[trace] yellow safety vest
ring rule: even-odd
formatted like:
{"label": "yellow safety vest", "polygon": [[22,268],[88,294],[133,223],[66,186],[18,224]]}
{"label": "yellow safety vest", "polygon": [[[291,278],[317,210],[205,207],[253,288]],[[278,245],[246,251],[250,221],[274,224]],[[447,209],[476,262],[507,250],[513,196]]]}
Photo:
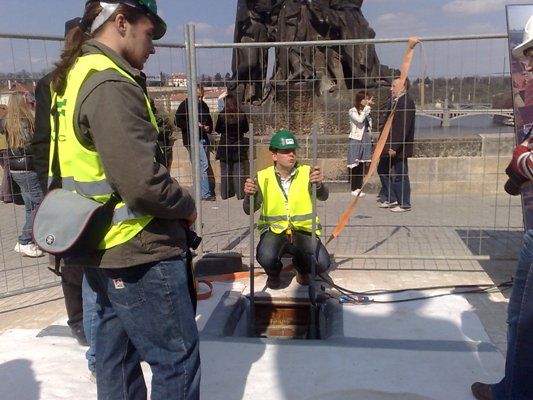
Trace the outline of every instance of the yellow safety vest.
{"label": "yellow safety vest", "polygon": [[[262,193],[263,199],[260,217],[258,223],[258,230],[262,233],[269,229],[275,233],[279,234],[284,232],[288,229],[308,232],[312,232],[312,201],[309,195],[309,184],[310,166],[306,165],[297,166],[297,170],[292,179],[289,190],[288,197],[286,197],[278,181],[274,166],[269,167],[258,172],[258,183]],[[321,226],[317,215],[316,220],[316,234],[321,235]]]}
{"label": "yellow safety vest", "polygon": [[[113,69],[125,77],[135,82],[132,76],[120,68],[109,58],[100,53],[79,57],[67,76],[67,86],[62,96],[51,93],[57,107],[59,126],[58,151],[62,182],[62,187],[104,204],[111,197],[113,190],[107,180],[98,153],[83,146],[76,137],[74,126],[74,117],[76,101],[82,85],[91,74],[104,70]],[[152,220],[153,216],[131,210],[121,201],[115,207],[112,226],[99,244],[97,249],[108,249],[126,242],[136,235]],[[156,130],[159,130],[148,98],[145,93],[146,104],[150,117],[151,122]],[[51,117],[52,130],[50,152],[51,161],[53,156],[55,135],[54,118]],[[49,177],[53,176],[50,162]]]}

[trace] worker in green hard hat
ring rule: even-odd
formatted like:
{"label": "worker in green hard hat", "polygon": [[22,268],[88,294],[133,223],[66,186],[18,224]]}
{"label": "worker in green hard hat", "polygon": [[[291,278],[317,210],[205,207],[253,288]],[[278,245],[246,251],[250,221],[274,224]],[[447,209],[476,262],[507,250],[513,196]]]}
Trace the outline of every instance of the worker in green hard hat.
{"label": "worker in green hard hat", "polygon": [[[316,257],[317,274],[326,272],[330,266],[330,256],[318,237],[321,233],[322,228],[317,216],[315,220],[317,243],[312,242],[312,185],[316,185],[317,200],[325,201],[330,194],[323,180],[323,176],[319,166],[300,165],[297,161],[296,151],[300,147],[295,136],[287,130],[279,130],[270,140],[269,149],[272,153],[273,165],[258,172],[255,179],[247,178],[244,187],[245,197],[243,205],[245,213],[250,214],[250,196],[254,194],[254,212],[261,208],[261,212],[258,223],[258,229],[260,233],[260,240],[257,247],[256,258],[267,274],[267,286],[272,289],[279,289],[283,284],[280,274],[282,269],[281,257],[286,253],[292,254],[296,272],[296,281],[302,285],[309,285],[310,281],[311,264],[310,253]],[[319,247],[315,252],[315,245]]]}
{"label": "worker in green hard hat", "polygon": [[[96,378],[98,399],[199,399],[200,381],[199,337],[195,320],[196,298],[191,271],[185,257],[188,246],[188,228],[197,218],[195,200],[170,174],[162,152],[157,142],[158,125],[146,88],[146,78],[142,71],[147,60],[155,51],[153,40],[161,38],[167,27],[158,14],[155,0],[89,0],[79,25],[69,31],[61,57],[52,73],[51,86],[52,123],[51,166],[50,177],[53,184],[105,205],[113,211],[113,217],[94,247],[87,245],[84,251],[64,259],[64,269],[83,264],[88,285],[96,292],[99,325],[96,331]],[[140,361],[148,362],[152,374],[150,395],[147,391]]]}

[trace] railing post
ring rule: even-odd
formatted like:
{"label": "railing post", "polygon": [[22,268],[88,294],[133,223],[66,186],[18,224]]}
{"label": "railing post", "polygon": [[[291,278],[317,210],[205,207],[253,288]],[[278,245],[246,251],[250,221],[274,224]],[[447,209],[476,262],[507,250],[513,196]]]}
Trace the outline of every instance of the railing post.
{"label": "railing post", "polygon": [[[201,178],[200,167],[200,148],[198,107],[197,84],[197,70],[195,40],[195,26],[188,23],[185,27],[185,40],[187,65],[188,105],[188,116],[191,156],[194,196],[197,209],[197,218],[195,226],[196,233],[200,236],[203,236],[202,212],[201,201],[200,182]],[[203,256],[203,243],[201,243],[198,249],[199,256]]]}
{"label": "railing post", "polygon": [[449,106],[448,99],[449,98],[445,98],[443,112],[442,127],[450,127],[450,119],[451,119]]}

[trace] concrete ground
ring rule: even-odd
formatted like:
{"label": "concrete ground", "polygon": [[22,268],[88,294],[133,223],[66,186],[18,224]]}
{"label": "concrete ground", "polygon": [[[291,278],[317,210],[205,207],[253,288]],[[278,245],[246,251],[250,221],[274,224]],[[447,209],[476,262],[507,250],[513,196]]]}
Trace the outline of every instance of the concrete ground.
{"label": "concrete ground", "polygon": [[[454,360],[462,360],[469,373],[463,376],[461,386],[474,379],[496,379],[502,371],[506,340],[505,320],[508,291],[486,294],[469,294],[442,298],[438,301],[414,302],[401,311],[404,323],[396,326],[372,315],[369,308],[347,313],[347,321],[367,321],[370,331],[359,331],[357,322],[352,322],[353,331],[344,336],[352,339],[343,343],[329,343],[225,338],[203,338],[202,353],[218,355],[222,358],[206,356],[204,362],[204,398],[338,399],[342,398],[381,399],[445,399],[446,388],[426,370],[454,369]],[[448,285],[500,283],[512,277],[521,242],[522,226],[521,206],[517,198],[472,192],[459,195],[413,195],[412,212],[395,214],[386,209],[379,209],[372,193],[361,199],[341,235],[327,246],[333,260],[331,276],[338,285],[356,290],[413,288]],[[47,260],[22,258],[12,251],[23,216],[22,207],[0,204],[0,334],[11,335],[14,329],[41,330],[66,316],[60,286],[16,294],[26,289],[51,284],[58,281],[46,268]],[[249,263],[250,234],[249,218],[242,213],[241,202],[231,199],[202,203],[204,252],[242,252],[244,262]],[[417,339],[424,347],[428,335],[456,345],[466,342],[467,351],[449,351],[445,358],[432,357],[436,352],[423,353],[409,352],[413,357],[403,358],[407,343],[395,341],[394,330],[406,328],[403,333]],[[293,369],[305,364],[305,353],[312,360],[310,365],[325,365],[332,370],[321,375],[320,368],[302,368],[321,382],[340,376],[350,384],[333,387],[327,382],[324,390],[305,390],[306,395],[298,396],[293,389],[302,384],[290,378]],[[333,192],[327,202],[318,204],[318,212],[324,227],[323,242],[331,234],[340,216],[351,199],[347,190]],[[430,304],[429,313],[444,313],[454,320],[457,336],[435,336],[435,331],[425,329],[432,321],[418,318],[420,308]],[[241,364],[230,363],[234,373],[221,374],[225,367],[224,358],[244,348],[249,349]],[[236,380],[237,389],[229,391],[229,397],[217,397],[216,390],[224,377]],[[375,335],[379,328],[383,334],[382,341],[372,341],[369,332]],[[256,290],[264,289],[264,277],[256,278]],[[352,357],[349,372],[341,358]],[[403,362],[414,363],[422,367],[401,366]],[[481,352],[472,342],[485,344]],[[468,398],[468,389],[456,398]],[[455,379],[452,374],[447,377],[449,385]],[[382,379],[396,373],[394,379]],[[402,390],[394,392],[394,384]],[[469,337],[468,329],[476,333]],[[401,370],[411,368],[411,374]],[[426,390],[427,385],[438,388]],[[413,320],[412,329],[407,328]]]}

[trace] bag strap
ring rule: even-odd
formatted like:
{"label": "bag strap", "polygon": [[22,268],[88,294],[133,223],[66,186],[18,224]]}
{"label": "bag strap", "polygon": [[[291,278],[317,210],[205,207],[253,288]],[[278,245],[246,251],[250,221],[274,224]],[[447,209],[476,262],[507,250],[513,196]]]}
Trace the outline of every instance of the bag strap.
{"label": "bag strap", "polygon": [[51,114],[54,119],[54,143],[52,161],[51,167],[52,175],[52,179],[48,187],[48,191],[62,187],[62,183],[60,167],[58,151],[59,122],[59,115],[57,107],[57,93],[54,93],[54,96],[52,102]]}

